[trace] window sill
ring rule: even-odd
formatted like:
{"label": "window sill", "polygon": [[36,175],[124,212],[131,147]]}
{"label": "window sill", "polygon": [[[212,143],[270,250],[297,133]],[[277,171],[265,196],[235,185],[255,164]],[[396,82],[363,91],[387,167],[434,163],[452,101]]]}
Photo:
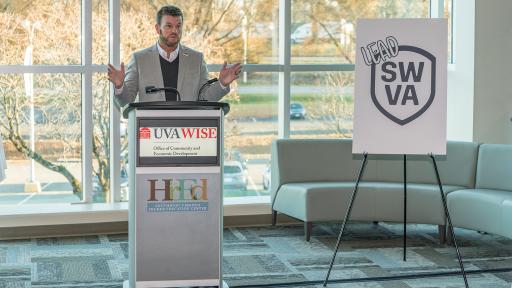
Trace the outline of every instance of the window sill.
{"label": "window sill", "polygon": [[224,216],[237,216],[256,215],[260,215],[271,214],[270,201],[270,196],[253,196],[249,197],[232,197],[224,199]]}
{"label": "window sill", "polygon": [[[15,206],[13,207],[5,206],[0,209],[0,228],[31,226],[54,225],[83,224],[94,223],[117,222],[128,221],[128,202],[122,202],[120,203],[74,204],[55,204]],[[234,216],[263,215],[270,214],[270,196],[255,196],[253,197],[236,197],[224,199],[224,216]]]}
{"label": "window sill", "polygon": [[53,204],[31,205],[26,205],[2,208],[0,214],[0,228],[10,227],[29,226],[52,225],[81,224],[92,223],[111,222],[128,221],[128,203],[124,203],[109,203],[87,204],[78,203],[76,204]]}

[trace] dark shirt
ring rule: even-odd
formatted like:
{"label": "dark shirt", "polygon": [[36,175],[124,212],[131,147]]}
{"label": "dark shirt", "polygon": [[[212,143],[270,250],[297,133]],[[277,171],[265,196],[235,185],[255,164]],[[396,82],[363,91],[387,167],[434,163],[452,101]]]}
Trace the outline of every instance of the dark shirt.
{"label": "dark shirt", "polygon": [[[179,66],[179,55],[175,60],[171,62],[167,61],[161,56],[159,56],[163,79],[164,87],[172,87],[177,89],[178,74]],[[165,91],[166,101],[177,101],[177,96],[175,92],[169,91]]]}

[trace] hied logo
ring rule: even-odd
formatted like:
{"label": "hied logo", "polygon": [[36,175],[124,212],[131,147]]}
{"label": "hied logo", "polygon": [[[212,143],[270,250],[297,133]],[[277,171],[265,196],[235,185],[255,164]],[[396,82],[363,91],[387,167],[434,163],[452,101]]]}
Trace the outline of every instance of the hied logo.
{"label": "hied logo", "polygon": [[207,179],[174,179],[170,178],[161,180],[153,179],[147,179],[148,188],[147,195],[147,212],[167,212],[190,211],[208,211],[208,183]]}
{"label": "hied logo", "polygon": [[436,72],[436,57],[427,51],[418,47],[407,45],[399,45],[397,40],[394,36],[390,36],[382,40],[375,41],[361,48],[363,59],[366,65],[371,67],[371,83],[370,92],[372,101],[378,110],[389,119],[398,124],[403,126],[415,120],[428,110],[435,98],[436,84],[435,78]]}

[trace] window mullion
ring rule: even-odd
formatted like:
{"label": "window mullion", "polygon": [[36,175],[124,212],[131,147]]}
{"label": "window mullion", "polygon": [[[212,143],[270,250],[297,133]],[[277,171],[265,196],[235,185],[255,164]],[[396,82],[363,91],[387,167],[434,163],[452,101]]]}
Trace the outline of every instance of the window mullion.
{"label": "window mullion", "polygon": [[88,0],[82,0],[81,40],[81,53],[82,65],[85,71],[82,74],[82,153],[82,184],[83,202],[88,203],[92,203],[92,144],[93,138],[92,99],[92,42],[92,3]]}
{"label": "window mullion", "polygon": [[444,0],[431,0],[430,3],[430,18],[440,18],[444,17]]}
{"label": "window mullion", "polygon": [[[120,112],[114,101],[114,90],[112,85],[110,85],[110,150],[109,166],[110,168],[110,202],[121,202],[120,183],[120,152]],[[109,60],[114,66],[119,67],[120,63],[120,0],[109,0],[109,55]]]}
{"label": "window mullion", "polygon": [[291,75],[291,45],[290,41],[291,29],[291,0],[279,0],[279,63],[282,67],[281,73],[279,71],[278,94],[278,138],[289,138],[290,134],[290,126],[289,111],[291,91],[290,83]]}

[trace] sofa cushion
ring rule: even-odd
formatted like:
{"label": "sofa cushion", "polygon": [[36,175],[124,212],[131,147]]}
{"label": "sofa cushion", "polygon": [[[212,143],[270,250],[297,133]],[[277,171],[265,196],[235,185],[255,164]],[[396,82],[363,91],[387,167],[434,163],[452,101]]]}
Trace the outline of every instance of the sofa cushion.
{"label": "sofa cushion", "polygon": [[512,145],[486,144],[482,144],[479,150],[476,180],[476,188],[485,189],[507,190],[512,191]]}
{"label": "sofa cushion", "polygon": [[[475,174],[477,162],[478,148],[478,143],[450,141],[447,144],[447,155],[442,155],[436,156],[436,160],[442,184],[473,188],[475,181]],[[408,155],[407,160],[407,182],[412,183],[437,184],[437,181],[433,164],[430,157],[426,155]],[[390,182],[403,182],[403,155],[381,155],[376,157],[378,161],[376,171],[377,178],[373,181]]]}
{"label": "sofa cushion", "polygon": [[[293,183],[281,185],[274,205],[274,209],[303,221],[317,221],[342,220],[346,213],[355,183],[351,182],[310,182],[306,183]],[[371,221],[390,221],[403,222],[403,183],[371,182],[361,182],[351,214],[350,220]],[[408,184],[408,222],[443,225],[445,224],[444,210],[439,190],[437,185],[421,184]],[[456,186],[442,185],[445,193],[464,188]]]}
{"label": "sofa cushion", "polygon": [[[355,181],[361,165],[362,155],[352,155],[352,139],[279,139],[272,143],[271,191],[273,196],[281,184],[292,183],[337,181],[342,182]],[[449,141],[447,145],[447,156],[435,156],[438,166],[442,183],[446,185],[462,186],[469,188],[474,188],[476,164],[478,149],[478,143]],[[363,177],[364,182],[403,182],[403,155],[369,155]],[[407,166],[409,183],[437,184],[432,163],[429,157],[425,155],[408,156]]]}
{"label": "sofa cushion", "polygon": [[[409,183],[407,186],[407,222],[413,223],[430,224],[445,225],[445,214],[441,196],[438,185],[428,184],[419,184]],[[382,221],[403,222],[403,203],[404,196],[403,187],[403,183],[382,183],[376,183],[378,189],[376,195],[376,210],[377,220]],[[443,185],[443,190],[445,195],[455,190],[465,189],[465,187],[449,185]]]}
{"label": "sofa cushion", "polygon": [[[282,185],[277,194],[275,203],[273,209],[303,221],[321,221],[342,220],[345,216],[354,187],[354,182],[310,182],[308,183],[292,183]],[[351,220],[362,220],[375,221],[375,194],[376,186],[368,183],[361,183],[359,187],[356,199],[351,214]]]}
{"label": "sofa cushion", "polygon": [[452,192],[448,194],[448,205],[453,225],[458,227],[498,234],[502,235],[502,207],[505,200],[512,200],[512,192],[508,191],[481,189],[467,189]]}
{"label": "sofa cushion", "polygon": [[[271,194],[273,199],[276,192],[282,184],[312,182],[334,182],[355,181],[361,165],[362,155],[352,155],[352,141],[349,139],[280,139],[273,142],[272,147],[271,172]],[[376,162],[374,161],[368,161],[364,173],[365,178],[374,179]]]}
{"label": "sofa cushion", "polygon": [[510,199],[506,200],[502,203],[502,231],[501,235],[511,238],[512,238],[512,196]]}

